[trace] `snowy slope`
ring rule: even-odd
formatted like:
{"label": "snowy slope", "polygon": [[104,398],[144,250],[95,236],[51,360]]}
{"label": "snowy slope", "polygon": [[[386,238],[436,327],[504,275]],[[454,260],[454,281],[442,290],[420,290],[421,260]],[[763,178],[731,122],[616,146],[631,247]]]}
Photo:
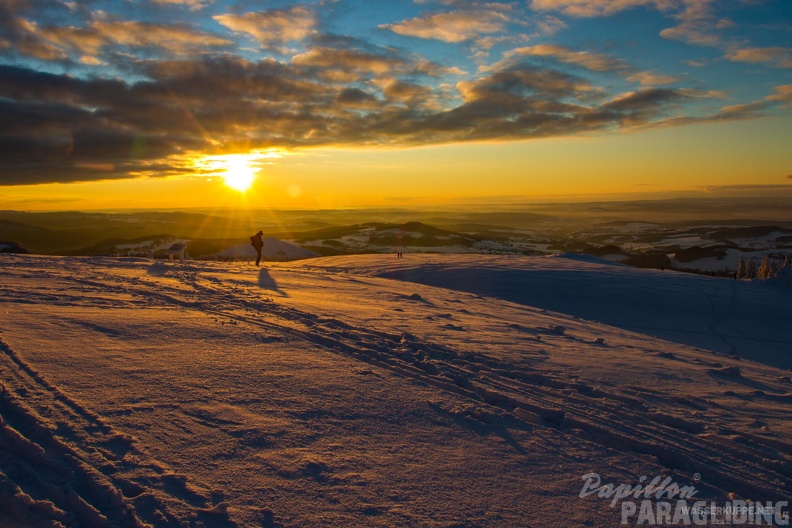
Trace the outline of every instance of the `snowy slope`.
{"label": "snowy slope", "polygon": [[[502,257],[473,260],[465,256],[365,256],[318,259],[263,267],[204,262],[169,264],[142,259],[66,258],[7,255],[0,262],[0,526],[50,526],[54,520],[68,526],[480,526],[618,526],[620,512],[598,496],[579,498],[584,474],[595,472],[606,482],[635,484],[640,476],[668,475],[681,485],[695,484],[701,499],[724,500],[729,492],[755,500],[779,500],[792,494],[792,387],[787,370],[699,349],[529,305],[543,298],[538,288],[520,293],[518,287],[540,270],[545,290],[575,282],[555,294],[562,297],[596,284],[603,288],[566,305],[625,315],[618,307],[637,286],[644,301],[664,306],[664,292],[686,287],[679,277],[595,262]],[[730,298],[704,289],[717,313],[727,311]],[[749,289],[750,294],[774,304],[779,291]],[[662,316],[641,312],[649,320],[642,326],[655,326]],[[646,273],[658,287],[642,286],[640,273]],[[690,283],[697,295],[703,285]]]}
{"label": "snowy slope", "polygon": [[319,265],[354,269],[358,273],[407,281],[469,292],[572,315],[680,343],[740,356],[785,368],[792,368],[792,339],[789,334],[792,323],[789,307],[792,302],[792,288],[763,283],[701,276],[678,272],[631,268],[586,255],[567,255],[540,257],[475,256],[429,256],[410,255],[401,261],[384,255],[363,264],[356,258],[336,257],[321,260]]}

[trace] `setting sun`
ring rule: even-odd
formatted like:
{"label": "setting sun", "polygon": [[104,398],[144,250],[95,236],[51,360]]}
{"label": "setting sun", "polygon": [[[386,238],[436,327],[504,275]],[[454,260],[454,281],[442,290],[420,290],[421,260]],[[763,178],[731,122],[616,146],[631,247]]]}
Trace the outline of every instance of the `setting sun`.
{"label": "setting sun", "polygon": [[250,164],[250,160],[243,155],[237,156],[227,156],[227,168],[223,174],[224,182],[227,186],[237,191],[244,192],[248,190],[252,184],[255,178],[255,169]]}
{"label": "setting sun", "polygon": [[224,184],[228,187],[239,192],[246,192],[253,184],[260,169],[256,162],[261,156],[258,154],[226,154],[228,155],[212,156],[199,159],[195,161],[195,165],[201,173],[211,176],[218,176],[222,177]]}

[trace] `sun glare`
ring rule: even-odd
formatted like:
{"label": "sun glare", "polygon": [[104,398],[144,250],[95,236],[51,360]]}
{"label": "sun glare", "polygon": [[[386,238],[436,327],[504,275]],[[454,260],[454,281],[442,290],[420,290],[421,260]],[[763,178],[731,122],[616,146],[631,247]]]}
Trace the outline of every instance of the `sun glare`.
{"label": "sun glare", "polygon": [[195,157],[193,161],[195,168],[200,175],[213,179],[220,177],[228,188],[243,193],[249,190],[256,180],[263,166],[269,164],[275,159],[283,158],[286,153],[278,149],[267,149],[265,150],[255,150],[245,153]]}
{"label": "sun glare", "polygon": [[222,175],[225,185],[240,192],[244,192],[248,190],[252,184],[255,178],[255,169],[251,166],[250,159],[242,154],[237,156],[226,156],[225,163],[226,167]]}

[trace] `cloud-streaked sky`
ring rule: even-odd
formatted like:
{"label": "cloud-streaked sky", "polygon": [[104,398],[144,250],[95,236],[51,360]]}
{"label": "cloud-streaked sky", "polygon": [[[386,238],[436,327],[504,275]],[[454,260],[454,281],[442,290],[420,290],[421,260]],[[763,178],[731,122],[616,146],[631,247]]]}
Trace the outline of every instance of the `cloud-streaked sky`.
{"label": "cloud-streaked sky", "polygon": [[[178,188],[174,181],[189,182],[195,205],[208,205],[210,193],[198,200],[200,184],[223,169],[200,160],[230,154],[251,154],[250,163],[260,169],[258,191],[301,206],[355,203],[390,195],[425,197],[627,192],[638,186],[662,190],[724,185],[782,185],[792,167],[792,4],[787,0],[524,0],[515,2],[322,0],[314,2],[193,0],[0,0],[0,207],[41,197],[43,203],[58,194],[100,202],[102,194],[119,193],[139,206],[158,204],[152,195]],[[89,193],[73,182],[120,181]],[[723,160],[742,159],[724,172]],[[668,160],[682,155],[690,168]],[[683,150],[673,142],[685,137]]]}

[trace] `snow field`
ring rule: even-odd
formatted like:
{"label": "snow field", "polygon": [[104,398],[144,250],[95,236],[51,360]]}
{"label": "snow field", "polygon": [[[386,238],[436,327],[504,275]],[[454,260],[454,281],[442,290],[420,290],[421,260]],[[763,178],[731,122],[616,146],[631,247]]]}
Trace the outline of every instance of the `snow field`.
{"label": "snow field", "polygon": [[[646,302],[687,287],[669,275],[631,275],[630,268],[564,259],[411,255],[397,263],[390,255],[327,258],[256,268],[224,263],[161,264],[142,259],[64,259],[48,257],[3,257],[0,287],[0,370],[3,382],[0,473],[0,505],[8,505],[5,521],[22,525],[141,526],[612,526],[619,516],[603,499],[578,499],[582,475],[596,470],[607,481],[634,482],[639,475],[672,474],[681,483],[700,473],[701,496],[720,498],[730,492],[759,501],[788,496],[792,486],[789,376],[776,366],[708,351],[583,319],[543,306],[540,286],[522,292],[528,270],[544,269],[544,298],[569,295],[623,276],[629,286],[612,292],[608,305],[598,291],[580,299],[597,299],[593,312],[625,314],[612,304],[629,301],[642,276],[662,284],[640,292]],[[714,306],[707,314],[725,312],[724,299],[706,290]],[[558,265],[580,281],[553,281]]]}

